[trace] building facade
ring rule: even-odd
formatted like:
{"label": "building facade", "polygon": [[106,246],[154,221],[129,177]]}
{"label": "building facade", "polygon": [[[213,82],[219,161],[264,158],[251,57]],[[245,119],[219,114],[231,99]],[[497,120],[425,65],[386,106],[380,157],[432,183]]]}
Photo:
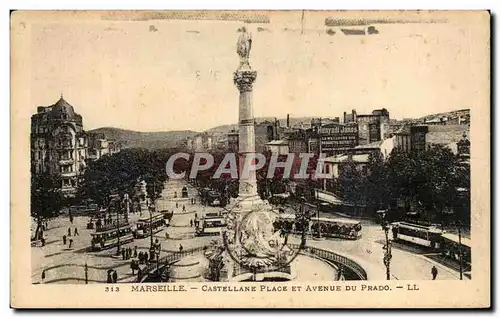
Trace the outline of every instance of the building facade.
{"label": "building facade", "polygon": [[356,121],[358,125],[359,133],[359,143],[360,145],[372,143],[373,142],[382,140],[388,137],[388,131],[387,127],[390,122],[390,116],[388,111],[384,108],[385,109],[373,110],[372,114],[360,115],[356,115]]}
{"label": "building facade", "polygon": [[74,196],[81,177],[89,160],[99,159],[101,155],[120,152],[120,145],[113,141],[111,146],[104,136],[96,142],[95,138],[84,131],[82,116],[76,113],[72,105],[65,101],[62,96],[57,102],[50,106],[38,106],[37,113],[31,116],[31,170],[32,176],[44,173],[58,176],[61,181],[61,190],[65,196]]}

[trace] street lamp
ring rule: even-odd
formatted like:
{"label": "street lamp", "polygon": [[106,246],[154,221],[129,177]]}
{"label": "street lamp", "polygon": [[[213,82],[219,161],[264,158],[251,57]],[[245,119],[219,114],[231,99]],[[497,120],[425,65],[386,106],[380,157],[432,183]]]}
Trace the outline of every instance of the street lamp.
{"label": "street lamp", "polygon": [[85,284],[88,284],[88,267],[87,262],[86,260],[84,268],[85,276]]}
{"label": "street lamp", "polygon": [[157,274],[160,279],[160,281],[161,281],[159,269],[160,256],[161,248],[161,243],[158,242],[156,246],[157,253],[156,257],[157,263]]}
{"label": "street lamp", "polygon": [[117,230],[117,248],[116,255],[119,256],[121,250],[120,249],[120,229],[119,218],[119,214],[120,210],[119,207],[116,207],[116,200],[115,203],[116,214]]}
{"label": "street lamp", "polygon": [[383,260],[384,264],[386,267],[386,279],[390,281],[390,264],[392,257],[392,250],[391,252],[392,245],[391,241],[389,238],[389,231],[390,227],[388,222],[387,219],[387,212],[384,212],[380,215],[382,216],[382,220],[381,224],[383,231],[384,229],[386,243],[383,248],[385,250]]}
{"label": "street lamp", "polygon": [[315,191],[316,206],[317,214],[317,228],[318,230],[317,234],[317,238],[320,239],[322,238],[321,229],[320,217],[319,200],[319,193],[317,188]]}
{"label": "street lamp", "polygon": [[463,280],[463,262],[462,243],[462,234],[460,222],[458,222],[458,231],[459,243],[458,247],[459,251],[459,268],[460,280]]}
{"label": "street lamp", "polygon": [[152,217],[152,213],[155,205],[154,201],[155,193],[155,180],[153,183],[153,193],[151,198],[150,199],[150,204],[148,208],[150,217],[149,227],[150,231],[150,249],[153,249],[154,246],[153,241],[153,236]]}

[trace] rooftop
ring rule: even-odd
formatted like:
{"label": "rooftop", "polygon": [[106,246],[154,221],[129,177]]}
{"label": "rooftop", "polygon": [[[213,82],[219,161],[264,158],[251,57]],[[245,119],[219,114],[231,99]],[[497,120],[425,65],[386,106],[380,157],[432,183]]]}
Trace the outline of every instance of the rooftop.
{"label": "rooftop", "polygon": [[368,144],[356,146],[355,149],[365,149],[380,148],[383,142],[383,140],[379,141],[376,141]]}
{"label": "rooftop", "polygon": [[333,156],[325,158],[324,161],[330,163],[339,163],[348,161],[350,157],[352,161],[359,163],[368,163],[369,159],[369,154],[361,154],[357,155],[351,155],[353,156],[345,155]]}
{"label": "rooftop", "polygon": [[267,145],[288,145],[288,141],[286,140],[274,140],[272,141],[265,144]]}

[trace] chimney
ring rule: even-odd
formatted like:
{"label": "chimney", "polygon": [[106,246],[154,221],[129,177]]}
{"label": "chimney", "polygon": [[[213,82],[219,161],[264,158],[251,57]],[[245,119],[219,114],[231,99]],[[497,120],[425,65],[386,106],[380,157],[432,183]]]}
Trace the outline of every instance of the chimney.
{"label": "chimney", "polygon": [[290,116],[291,115],[287,114],[287,123],[286,121],[287,128],[290,128]]}
{"label": "chimney", "polygon": [[347,113],[344,111],[343,116],[343,123],[347,123],[346,118]]}

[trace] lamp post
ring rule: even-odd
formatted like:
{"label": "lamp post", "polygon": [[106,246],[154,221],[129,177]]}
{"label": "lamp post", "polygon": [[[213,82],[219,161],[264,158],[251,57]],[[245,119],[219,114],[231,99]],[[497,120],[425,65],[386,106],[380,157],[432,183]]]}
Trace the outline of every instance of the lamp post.
{"label": "lamp post", "polygon": [[156,257],[157,265],[157,274],[160,279],[161,282],[161,278],[159,270],[160,255],[161,249],[161,243],[158,242],[156,246],[157,253]]}
{"label": "lamp post", "polygon": [[115,203],[116,214],[117,230],[117,248],[116,255],[120,256],[119,255],[121,250],[120,249],[120,231],[119,216],[120,208],[118,207],[116,207],[116,200]]}
{"label": "lamp post", "polygon": [[382,248],[385,250],[383,260],[384,264],[386,267],[386,279],[390,281],[390,263],[392,258],[391,245],[391,241],[389,238],[389,224],[387,220],[387,212],[383,212],[382,215],[382,229],[384,230],[386,243],[384,247]]}
{"label": "lamp post", "polygon": [[459,251],[459,266],[460,280],[463,280],[463,263],[462,244],[462,236],[460,223],[458,227],[459,247],[458,245]]}
{"label": "lamp post", "polygon": [[152,249],[154,245],[153,242],[153,236],[152,217],[152,210],[153,210],[155,205],[154,201],[155,193],[155,181],[153,181],[153,193],[151,198],[150,199],[150,206],[148,207],[149,211],[150,219],[149,227],[150,231],[150,245],[151,249]]}
{"label": "lamp post", "polygon": [[317,227],[318,229],[317,238],[320,239],[322,238],[321,229],[320,217],[319,200],[319,193],[317,188],[315,191],[316,206],[317,214]]}
{"label": "lamp post", "polygon": [[124,215],[126,220],[128,220],[128,216],[130,212],[130,207],[129,203],[130,203],[129,195],[126,193],[125,195],[124,193],[125,209],[125,215]]}
{"label": "lamp post", "polygon": [[88,267],[87,262],[86,260],[84,268],[85,276],[85,284],[88,284]]}

